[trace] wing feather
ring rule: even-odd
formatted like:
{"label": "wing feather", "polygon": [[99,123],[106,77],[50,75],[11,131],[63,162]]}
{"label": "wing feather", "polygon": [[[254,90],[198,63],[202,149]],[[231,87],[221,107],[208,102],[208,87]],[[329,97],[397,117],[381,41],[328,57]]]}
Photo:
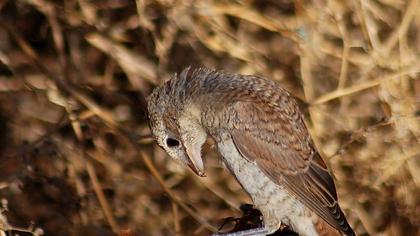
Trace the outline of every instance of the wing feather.
{"label": "wing feather", "polygon": [[349,235],[354,235],[354,234],[338,204],[336,190],[333,180],[325,164],[315,148],[306,127],[301,114],[296,106],[288,110],[284,110],[269,104],[257,104],[250,102],[236,102],[232,108],[235,114],[233,127],[230,131],[235,144],[243,157],[250,161],[256,162],[259,167],[276,183],[284,186],[301,201],[329,224],[340,231]]}

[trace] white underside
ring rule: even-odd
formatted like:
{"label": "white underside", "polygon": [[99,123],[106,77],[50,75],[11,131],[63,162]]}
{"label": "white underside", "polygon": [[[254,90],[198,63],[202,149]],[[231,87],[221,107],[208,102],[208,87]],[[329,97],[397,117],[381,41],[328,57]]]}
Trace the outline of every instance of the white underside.
{"label": "white underside", "polygon": [[239,182],[252,198],[254,205],[262,212],[265,227],[270,234],[278,230],[282,222],[289,226],[300,235],[305,236],[317,236],[314,226],[310,211],[300,202],[293,196],[286,191],[283,187],[276,184],[272,181],[260,170],[256,164],[247,160],[240,155],[230,138],[227,138],[218,144],[219,153],[223,156],[225,163],[234,173]]}

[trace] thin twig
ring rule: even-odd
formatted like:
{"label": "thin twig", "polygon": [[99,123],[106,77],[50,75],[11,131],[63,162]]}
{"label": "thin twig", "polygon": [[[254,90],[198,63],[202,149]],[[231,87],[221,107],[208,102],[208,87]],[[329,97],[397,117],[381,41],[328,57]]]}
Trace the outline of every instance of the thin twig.
{"label": "thin twig", "polygon": [[179,218],[178,205],[176,203],[172,202],[171,204],[172,206],[173,218],[174,222],[174,226],[175,234],[177,235],[181,233],[181,227]]}
{"label": "thin twig", "polygon": [[[136,147],[136,151],[137,150],[139,155],[142,159],[151,173],[158,181],[165,191],[174,202],[178,204],[178,205],[206,228],[211,231],[213,232],[217,232],[217,228],[212,225],[205,219],[201,216],[195,212],[177,197],[167,185],[160,175],[155,166],[144,152]],[[134,142],[133,145],[135,145]]]}
{"label": "thin twig", "polygon": [[321,96],[311,103],[311,105],[319,105],[338,98],[351,95],[362,91],[368,89],[375,87],[383,83],[388,81],[397,79],[401,79],[402,76],[420,72],[420,70],[419,66],[416,66],[416,67],[389,75],[385,76],[382,78],[377,79],[369,81],[359,84],[348,87],[342,89],[338,89],[334,91]]}
{"label": "thin twig", "polygon": [[118,233],[120,230],[120,228],[116,222],[113,216],[111,208],[109,205],[104,193],[101,187],[94,168],[91,163],[89,159],[85,159],[86,169],[90,178],[93,188],[100,204],[103,212],[108,223],[111,227],[111,228],[114,233]]}

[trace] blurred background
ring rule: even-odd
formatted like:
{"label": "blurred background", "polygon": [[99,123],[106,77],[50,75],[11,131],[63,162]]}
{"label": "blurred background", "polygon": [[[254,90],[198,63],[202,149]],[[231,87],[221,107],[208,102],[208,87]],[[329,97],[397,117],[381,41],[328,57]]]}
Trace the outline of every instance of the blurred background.
{"label": "blurred background", "polygon": [[0,232],[23,235],[40,234],[53,235],[208,235],[219,228],[227,217],[241,217],[239,205],[251,202],[231,175],[221,165],[211,141],[205,148],[207,178],[200,178],[172,161],[151,139],[147,121],[145,99],[152,89],[189,65],[195,67],[204,66],[232,73],[256,74],[276,81],[306,103],[304,110],[309,128],[325,160],[333,170],[340,202],[350,223],[359,235],[420,235],[420,47],[420,0],[414,0],[266,0],[207,1],[143,0],[65,0],[0,0]]}

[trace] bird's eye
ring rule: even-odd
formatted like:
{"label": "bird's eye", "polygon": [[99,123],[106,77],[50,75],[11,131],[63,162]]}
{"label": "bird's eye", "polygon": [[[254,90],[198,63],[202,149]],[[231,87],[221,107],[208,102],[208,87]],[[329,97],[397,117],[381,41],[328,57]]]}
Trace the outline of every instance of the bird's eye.
{"label": "bird's eye", "polygon": [[179,141],[175,139],[171,138],[166,138],[166,145],[171,148],[179,146]]}

